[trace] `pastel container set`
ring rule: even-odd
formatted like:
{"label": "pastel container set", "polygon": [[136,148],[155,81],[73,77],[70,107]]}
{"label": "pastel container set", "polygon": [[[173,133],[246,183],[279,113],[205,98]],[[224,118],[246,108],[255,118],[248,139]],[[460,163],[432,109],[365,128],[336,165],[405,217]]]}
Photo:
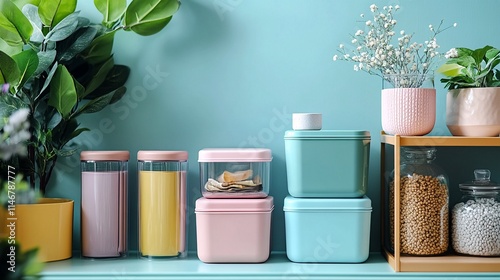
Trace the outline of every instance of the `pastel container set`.
{"label": "pastel container set", "polygon": [[317,114],[313,114],[310,121],[302,115],[298,119],[303,122],[312,124],[310,129],[307,125],[293,125],[294,131],[286,131],[284,137],[287,175],[289,196],[285,198],[284,203],[286,246],[287,257],[294,262],[317,263],[357,263],[364,262],[369,256],[370,225],[372,208],[370,199],[365,195],[367,190],[370,143],[370,135],[368,131],[345,130],[322,130],[317,125]]}
{"label": "pastel container set", "polygon": [[269,196],[270,165],[272,158],[270,149],[238,149],[226,148],[224,149],[203,149],[199,151],[200,183],[203,197],[197,199],[195,209],[196,217],[197,253],[200,260],[207,263],[259,263],[264,262],[269,258],[270,250],[271,215],[274,208],[273,197]]}
{"label": "pastel container set", "polygon": [[[184,151],[139,151],[137,156],[138,162],[138,203],[139,255],[144,258],[160,258],[183,257],[187,255],[186,232],[186,178],[188,154]],[[128,169],[129,151],[82,151],[81,156],[82,195],[81,202],[81,224],[82,256],[90,258],[113,258],[122,257],[127,254],[127,213]]]}

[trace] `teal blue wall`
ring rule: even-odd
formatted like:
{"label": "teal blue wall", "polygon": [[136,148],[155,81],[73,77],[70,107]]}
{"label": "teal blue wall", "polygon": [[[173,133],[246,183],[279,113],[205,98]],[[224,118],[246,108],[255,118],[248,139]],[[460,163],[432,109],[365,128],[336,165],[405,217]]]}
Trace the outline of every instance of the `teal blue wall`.
{"label": "teal blue wall", "polygon": [[[273,214],[272,250],[285,250],[284,231],[283,200],[287,193],[283,134],[291,127],[291,113],[296,112],[319,112],[323,114],[323,129],[350,129],[371,131],[372,139],[368,196],[373,200],[371,251],[378,251],[380,246],[379,144],[380,122],[380,97],[381,81],[378,77],[353,71],[351,63],[331,61],[339,44],[350,42],[349,36],[364,24],[358,21],[360,13],[368,14],[371,1],[331,0],[184,0],[180,9],[166,29],[151,38],[124,32],[117,34],[115,48],[116,63],[129,65],[132,70],[127,86],[128,91],[123,100],[99,113],[82,118],[82,125],[93,129],[76,140],[86,150],[122,149],[130,151],[130,247],[137,249],[137,211],[136,154],[139,149],[187,150],[189,154],[188,194],[189,198],[189,249],[196,250],[194,202],[200,196],[197,157],[198,150],[208,147],[266,147],[272,149],[271,195],[275,197],[275,210]],[[446,24],[458,23],[458,27],[447,31],[437,38],[443,52],[454,46],[478,47],[488,44],[500,47],[500,35],[498,20],[500,1],[494,0],[400,1],[374,1],[378,6],[399,4],[401,9],[398,15],[399,28],[415,32],[420,42],[428,38],[428,24],[438,24],[442,18]],[[447,168],[457,199],[456,184],[471,179],[473,168],[481,166],[497,170],[494,159],[484,160],[491,153],[487,150],[455,149],[446,148],[439,155],[441,164]],[[79,154],[59,161],[48,196],[75,198],[74,248],[79,250],[79,209],[80,191]],[[437,119],[433,135],[449,135],[444,119],[445,91],[437,81]],[[80,1],[79,8],[84,15],[101,20],[91,1]]]}

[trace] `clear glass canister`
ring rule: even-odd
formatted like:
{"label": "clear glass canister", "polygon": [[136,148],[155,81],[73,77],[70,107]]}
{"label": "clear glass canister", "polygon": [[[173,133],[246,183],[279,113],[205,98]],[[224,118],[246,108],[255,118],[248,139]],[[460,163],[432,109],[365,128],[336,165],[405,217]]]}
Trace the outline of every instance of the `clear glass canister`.
{"label": "clear glass canister", "polygon": [[490,180],[491,172],[486,169],[479,169],[474,171],[475,176],[475,180],[468,183],[464,183],[459,185],[463,195],[460,203],[456,204],[452,211],[452,247],[458,253],[477,256],[500,256],[500,185]]}
{"label": "clear glass canister", "polygon": [[[449,219],[448,205],[449,201],[448,178],[442,169],[433,162],[436,157],[436,147],[401,147],[400,184],[400,205],[399,209],[400,217],[400,253],[404,254],[425,256],[442,254],[447,251],[449,242],[449,231],[448,227]],[[395,196],[394,171],[390,179],[388,198],[389,202],[389,226],[389,235],[391,239],[389,251],[394,251],[394,225],[395,217],[394,200]]]}
{"label": "clear glass canister", "polygon": [[127,212],[128,167],[129,151],[81,151],[81,250],[83,257],[98,258],[123,257],[127,252]]}
{"label": "clear glass canister", "polygon": [[186,177],[188,154],[186,151],[138,151],[138,166],[139,218],[139,252],[141,257],[153,258],[185,257],[187,252],[186,237]]}

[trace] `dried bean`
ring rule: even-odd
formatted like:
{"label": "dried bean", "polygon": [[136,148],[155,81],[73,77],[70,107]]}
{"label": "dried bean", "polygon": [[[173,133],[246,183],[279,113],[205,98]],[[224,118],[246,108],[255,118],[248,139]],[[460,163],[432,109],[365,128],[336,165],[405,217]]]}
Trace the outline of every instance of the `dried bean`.
{"label": "dried bean", "polygon": [[[448,193],[447,186],[436,177],[417,174],[410,176],[403,176],[400,180],[400,250],[402,254],[423,255],[434,255],[441,254],[447,251],[448,245]],[[394,244],[394,181],[390,182],[389,201],[389,211],[391,243]]]}

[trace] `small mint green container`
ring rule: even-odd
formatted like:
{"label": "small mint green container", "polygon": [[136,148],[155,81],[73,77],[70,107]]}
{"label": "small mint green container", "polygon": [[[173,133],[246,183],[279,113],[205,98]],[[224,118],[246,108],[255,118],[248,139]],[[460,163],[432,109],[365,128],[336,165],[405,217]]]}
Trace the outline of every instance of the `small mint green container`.
{"label": "small mint green container", "polygon": [[370,199],[365,196],[358,198],[295,198],[288,195],[284,201],[285,228],[286,238],[286,255],[292,262],[317,263],[360,263],[366,261],[369,256],[370,230],[372,208]]}
{"label": "small mint green container", "polygon": [[294,131],[286,131],[284,136],[288,190],[293,197],[340,198],[350,198],[361,197],[366,194],[367,189],[370,146],[371,137],[369,131],[345,130],[298,130]]}

